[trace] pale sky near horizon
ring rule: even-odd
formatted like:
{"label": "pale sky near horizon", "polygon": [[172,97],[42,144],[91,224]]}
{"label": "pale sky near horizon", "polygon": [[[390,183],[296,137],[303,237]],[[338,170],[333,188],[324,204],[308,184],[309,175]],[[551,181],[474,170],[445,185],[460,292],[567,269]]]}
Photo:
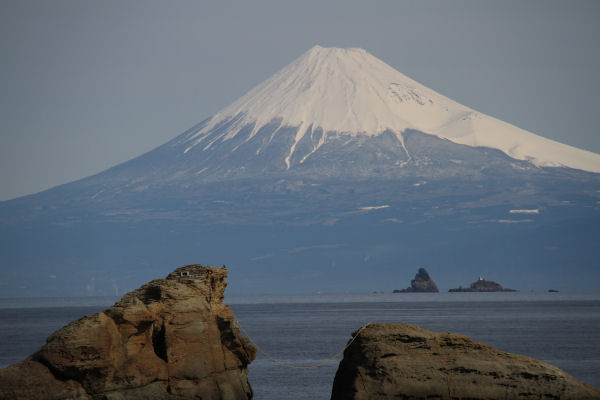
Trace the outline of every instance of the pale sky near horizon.
{"label": "pale sky near horizon", "polygon": [[344,0],[328,1],[162,1],[0,0],[0,201],[36,192],[94,174],[157,147],[226,106],[313,46],[360,47],[419,82],[460,103],[553,140],[600,153],[600,129],[597,122],[600,111],[600,1],[507,0],[503,1],[464,0],[378,1],[365,2]]}

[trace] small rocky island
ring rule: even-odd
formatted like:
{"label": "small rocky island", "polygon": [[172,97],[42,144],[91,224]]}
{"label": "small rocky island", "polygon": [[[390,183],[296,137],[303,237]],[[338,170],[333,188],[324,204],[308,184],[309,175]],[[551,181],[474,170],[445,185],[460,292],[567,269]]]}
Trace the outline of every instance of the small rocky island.
{"label": "small rocky island", "polygon": [[488,281],[479,276],[479,279],[471,284],[468,288],[461,287],[457,288],[449,289],[449,292],[515,292],[515,289],[504,288],[499,284],[493,281]]}
{"label": "small rocky island", "polygon": [[0,399],[41,400],[75,399],[82,400],[211,399],[229,400],[252,399],[253,393],[247,378],[247,366],[255,358],[256,350],[238,330],[232,310],[223,303],[227,272],[225,268],[204,267],[200,265],[190,265],[176,269],[167,278],[154,280],[127,294],[113,306],[99,313],[74,321],[51,335],[40,349],[23,361],[0,370]]}
{"label": "small rocky island", "polygon": [[411,284],[409,288],[398,290],[394,290],[393,293],[424,293],[439,292],[436,284],[431,278],[425,268],[419,268],[419,269],[413,280],[411,280]]}
{"label": "small rocky island", "polygon": [[345,351],[334,380],[331,400],[434,399],[443,400],[460,399],[483,400],[518,399],[558,399],[581,400],[600,399],[600,390],[583,383],[555,366],[525,356],[507,353],[459,334],[433,332],[410,324],[369,324],[353,334],[355,339]]}

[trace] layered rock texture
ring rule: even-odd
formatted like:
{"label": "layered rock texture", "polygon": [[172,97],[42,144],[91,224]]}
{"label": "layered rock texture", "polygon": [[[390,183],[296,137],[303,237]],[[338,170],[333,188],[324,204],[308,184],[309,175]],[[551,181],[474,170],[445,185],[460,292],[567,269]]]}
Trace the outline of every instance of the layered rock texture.
{"label": "layered rock texture", "polygon": [[102,312],[74,321],[51,335],[44,346],[25,360],[0,371],[0,399],[101,399],[105,400],[128,399],[252,399],[252,391],[247,378],[247,366],[255,358],[255,350],[236,328],[232,310],[222,303],[226,284],[227,269],[189,265],[175,270],[165,279],[154,280],[127,294],[113,306]]}
{"label": "layered rock texture", "polygon": [[413,280],[411,280],[411,284],[409,288],[398,290],[394,290],[394,293],[401,293],[424,292],[439,292],[436,284],[431,278],[428,273],[424,268],[419,268],[419,269]]}
{"label": "layered rock texture", "polygon": [[504,288],[499,284],[497,282],[491,281],[486,280],[480,277],[478,280],[470,284],[468,288],[459,287],[459,288],[450,289],[449,292],[502,292],[500,291],[509,292],[513,292],[517,290],[512,289]]}
{"label": "layered rock texture", "polygon": [[437,333],[407,324],[370,324],[360,331],[354,342],[346,349],[335,378],[331,400],[422,399],[468,399],[472,400],[515,399],[600,399],[600,390],[579,381],[558,368],[543,362],[524,356],[507,353],[475,341],[465,336],[451,333]]}

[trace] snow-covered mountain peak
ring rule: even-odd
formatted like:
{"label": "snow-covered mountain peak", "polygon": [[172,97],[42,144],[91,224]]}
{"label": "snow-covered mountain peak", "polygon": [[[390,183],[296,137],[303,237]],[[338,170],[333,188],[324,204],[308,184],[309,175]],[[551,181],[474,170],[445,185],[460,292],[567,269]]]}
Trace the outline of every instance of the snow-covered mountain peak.
{"label": "snow-covered mountain peak", "polygon": [[375,135],[389,129],[399,131],[413,126],[402,113],[401,103],[395,101],[393,90],[415,88],[418,84],[361,49],[326,48],[315,46],[299,58],[216,115],[215,121],[244,113],[244,122],[257,122],[256,129],[275,119],[281,119],[283,125],[300,127],[303,132],[310,124],[315,128],[319,127],[326,131],[332,131],[356,134],[360,133]]}
{"label": "snow-covered mountain peak", "polygon": [[[551,141],[496,119],[479,113],[447,98],[411,79],[362,49],[356,48],[329,48],[315,46],[284,68],[212,117],[203,127],[185,138],[185,153],[196,147],[206,151],[218,140],[227,141],[243,132],[249,141],[266,125],[275,122],[281,127],[295,127],[295,136],[285,159],[288,169],[297,145],[304,137],[320,129],[325,132],[311,153],[306,155],[303,160],[319,148],[332,133],[353,136],[375,136],[391,130],[402,141],[402,132],[407,129],[414,129],[462,144],[495,148],[516,159],[527,160],[539,166],[565,166],[600,173],[600,155]],[[216,140],[212,134],[208,144],[204,141],[214,129],[223,125],[228,126]],[[249,126],[253,129],[242,129]]]}

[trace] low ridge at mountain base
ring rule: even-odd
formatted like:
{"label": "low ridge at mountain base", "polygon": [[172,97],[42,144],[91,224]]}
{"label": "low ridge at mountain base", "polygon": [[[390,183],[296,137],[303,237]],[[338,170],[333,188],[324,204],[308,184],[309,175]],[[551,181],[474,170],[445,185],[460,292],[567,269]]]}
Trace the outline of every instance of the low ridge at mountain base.
{"label": "low ridge at mountain base", "polygon": [[0,370],[0,399],[43,400],[73,399],[86,400],[116,400],[179,399],[200,398],[204,400],[230,400],[251,399],[253,395],[247,376],[247,366],[255,357],[255,350],[234,325],[235,318],[231,309],[222,303],[226,284],[227,269],[189,265],[177,269],[165,279],[154,280],[127,294],[113,306],[99,313],[84,317],[67,325],[50,336],[46,344],[25,360]]}
{"label": "low ridge at mountain base", "polygon": [[399,324],[370,324],[353,334],[358,336],[346,350],[335,377],[331,400],[373,400],[394,399],[417,400],[434,399],[443,400],[460,399],[483,400],[524,399],[553,399],[586,400],[600,399],[600,390],[583,383],[556,367],[529,357],[507,353],[459,334],[433,332],[414,325]]}

